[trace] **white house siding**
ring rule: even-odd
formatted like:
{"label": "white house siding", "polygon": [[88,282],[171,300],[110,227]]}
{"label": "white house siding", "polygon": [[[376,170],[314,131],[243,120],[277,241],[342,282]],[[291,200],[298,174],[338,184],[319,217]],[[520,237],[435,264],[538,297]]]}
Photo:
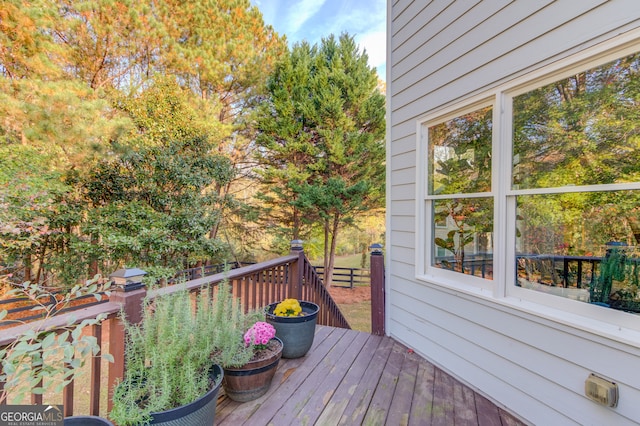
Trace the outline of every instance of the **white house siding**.
{"label": "white house siding", "polygon": [[[640,423],[640,341],[621,342],[536,315],[536,307],[524,302],[519,306],[503,303],[489,291],[464,292],[415,279],[416,199],[417,121],[437,109],[488,91],[528,73],[640,26],[640,0],[564,0],[560,1],[522,0],[388,1],[389,54],[387,80],[389,95],[388,192],[387,255],[387,332],[424,356],[532,424],[547,425],[575,424],[616,425]],[[617,408],[606,408],[584,397],[584,381],[591,371],[616,381],[621,389]]]}

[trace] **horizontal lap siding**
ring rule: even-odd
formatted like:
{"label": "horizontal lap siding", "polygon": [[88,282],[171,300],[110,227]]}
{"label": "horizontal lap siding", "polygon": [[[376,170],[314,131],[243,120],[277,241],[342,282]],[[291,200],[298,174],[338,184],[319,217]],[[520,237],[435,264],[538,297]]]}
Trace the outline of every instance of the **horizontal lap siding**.
{"label": "horizontal lap siding", "polygon": [[[391,294],[391,304],[394,310],[393,325],[395,337],[421,351],[428,358],[445,367],[457,377],[481,384],[479,390],[490,395],[510,408],[527,401],[517,413],[527,418],[537,418],[538,424],[568,424],[571,418],[579,424],[606,424],[611,421],[610,413],[588,401],[584,395],[584,380],[592,370],[615,376],[620,365],[633,365],[637,363],[638,351],[617,351],[613,355],[607,341],[596,342],[575,336],[569,328],[564,329],[553,324],[539,324],[533,318],[495,309],[490,303],[480,303],[468,297],[457,297],[452,301],[451,296],[423,285],[408,285],[404,284]],[[640,379],[637,367],[628,371],[618,382],[623,398],[616,411],[625,417],[617,419],[622,424],[638,418],[637,388]],[[470,321],[469,318],[482,319],[482,324]],[[541,420],[539,408],[546,409]],[[422,345],[416,346],[416,341],[422,341]],[[544,332],[539,331],[541,326],[545,327]],[[543,404],[529,412],[532,407]],[[491,330],[484,324],[491,324]]]}
{"label": "horizontal lap siding", "polygon": [[407,216],[403,217],[397,215],[390,218],[390,230],[393,232],[405,232],[414,235],[414,230],[415,224],[413,220],[413,216]]}
{"label": "horizontal lap siding", "polygon": [[398,185],[394,186],[394,190],[391,194],[391,200],[413,200],[415,197],[415,184],[405,184],[403,185]]}
{"label": "horizontal lap siding", "polygon": [[[483,23],[456,40],[456,30],[464,31],[454,24],[446,28],[446,40],[454,40],[452,45],[434,46],[429,43],[412,52],[406,52],[409,57],[394,57],[395,50],[392,54],[392,123],[394,127],[408,120],[412,120],[445,103],[468,96],[507,81],[525,70],[530,70],[548,62],[551,58],[584,48],[584,44],[596,38],[590,35],[594,28],[606,32],[620,30],[626,27],[627,21],[619,19],[601,19],[620,9],[631,10],[639,7],[635,0],[626,0],[610,2],[584,0],[577,2],[513,2],[490,18],[477,16]],[[571,13],[580,14],[569,23],[562,25],[567,15],[562,13],[569,6]],[[412,68],[399,76],[399,70],[403,70],[408,67]],[[434,57],[430,57],[435,49],[440,49]],[[513,20],[517,20],[519,25],[513,25]],[[506,30],[501,33],[493,32],[502,29]]]}
{"label": "horizontal lap siding", "polygon": [[[526,1],[491,0],[425,1],[391,0],[390,45],[390,152],[388,274],[390,283],[388,333],[529,421],[539,424],[630,424],[640,421],[640,371],[637,367],[638,348],[611,341],[492,301],[491,295],[475,297],[415,281],[415,198],[416,164],[417,120],[438,108],[477,95],[640,25],[640,2],[636,0]],[[614,409],[599,406],[584,397],[584,381],[591,371],[616,379],[620,387],[620,404]]]}

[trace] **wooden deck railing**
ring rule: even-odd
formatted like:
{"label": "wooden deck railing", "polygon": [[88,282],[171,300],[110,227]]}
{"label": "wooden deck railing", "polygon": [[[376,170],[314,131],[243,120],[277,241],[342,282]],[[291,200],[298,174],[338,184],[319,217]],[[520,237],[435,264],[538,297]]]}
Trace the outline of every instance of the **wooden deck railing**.
{"label": "wooden deck railing", "polygon": [[[131,322],[138,322],[141,318],[142,307],[145,298],[152,299],[161,294],[170,294],[184,287],[195,292],[208,285],[216,285],[224,280],[228,280],[234,295],[242,300],[245,310],[256,309],[289,297],[313,302],[319,305],[318,324],[344,328],[351,328],[303,252],[299,251],[280,258],[231,270],[185,282],[184,284],[168,286],[148,291],[142,287],[128,292],[126,288],[112,292],[108,302],[95,305],[52,317],[46,324],[46,329],[53,329],[67,325],[72,317],[77,324],[85,319],[95,318],[100,314],[106,314],[107,318],[102,324],[94,326],[88,331],[114,358],[114,362],[109,364],[107,373],[103,372],[101,358],[95,357],[89,360],[90,375],[87,387],[76,393],[73,381],[63,392],[64,416],[74,415],[74,401],[79,397],[79,393],[89,392],[89,412],[80,414],[100,415],[104,416],[111,407],[111,394],[113,386],[124,374],[124,363],[125,339],[123,326],[119,318],[119,312],[123,311]],[[0,347],[8,345],[27,330],[35,326],[33,322],[3,330],[0,339]],[[49,403],[40,395],[33,395],[30,403],[37,404]],[[107,391],[108,409],[101,408],[101,402],[105,397]],[[108,376],[108,386],[104,386],[105,376]]]}

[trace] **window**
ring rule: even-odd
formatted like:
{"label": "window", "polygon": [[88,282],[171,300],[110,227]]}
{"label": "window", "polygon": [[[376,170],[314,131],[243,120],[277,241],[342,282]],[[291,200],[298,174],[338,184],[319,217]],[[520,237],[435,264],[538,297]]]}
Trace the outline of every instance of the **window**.
{"label": "window", "polygon": [[613,41],[607,46],[599,46],[590,57],[584,52],[530,76],[524,76],[473,99],[466,105],[444,108],[418,123],[420,160],[418,170],[418,193],[422,196],[417,208],[419,240],[416,252],[417,278],[474,294],[507,299],[503,303],[528,303],[547,313],[549,307],[577,314],[597,327],[603,322],[640,330],[636,314],[640,314],[640,58],[637,41],[620,46]]}
{"label": "window", "polygon": [[449,117],[423,124],[422,132],[426,137],[427,174],[426,179],[426,219],[431,229],[427,251],[429,259],[427,269],[442,269],[483,278],[492,279],[493,195],[491,191],[492,166],[491,157],[492,145],[493,109],[490,104]]}
{"label": "window", "polygon": [[640,313],[640,261],[636,247],[640,241],[640,54],[631,54],[531,89],[512,97],[512,143],[513,149],[509,198],[516,219],[514,230],[516,286],[626,311]]}

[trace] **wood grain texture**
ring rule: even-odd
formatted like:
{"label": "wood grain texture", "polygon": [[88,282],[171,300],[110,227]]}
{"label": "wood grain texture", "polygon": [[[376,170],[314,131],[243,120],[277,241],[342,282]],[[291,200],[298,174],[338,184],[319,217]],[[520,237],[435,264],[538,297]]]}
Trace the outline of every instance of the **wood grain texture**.
{"label": "wood grain texture", "polygon": [[219,398],[216,419],[216,425],[328,425],[449,425],[454,424],[473,425],[524,425],[519,420],[422,358],[408,348],[388,337],[381,337],[357,331],[317,325],[313,346],[306,356],[298,359],[282,359],[269,390],[265,395],[253,401],[242,403],[231,401],[222,394]]}

